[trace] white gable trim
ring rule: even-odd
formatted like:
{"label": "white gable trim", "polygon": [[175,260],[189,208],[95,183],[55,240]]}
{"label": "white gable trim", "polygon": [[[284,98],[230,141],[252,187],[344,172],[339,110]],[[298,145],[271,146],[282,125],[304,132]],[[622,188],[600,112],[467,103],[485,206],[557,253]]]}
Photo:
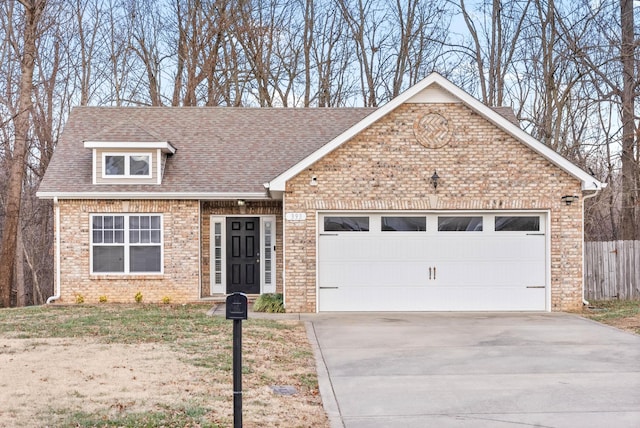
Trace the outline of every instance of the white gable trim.
{"label": "white gable trim", "polygon": [[161,142],[133,142],[111,141],[84,141],[84,147],[94,149],[124,149],[128,148],[131,149],[159,149],[166,153],[173,154],[178,150],[167,141]]}
{"label": "white gable trim", "polygon": [[452,95],[452,99],[458,99],[468,107],[532,149],[560,168],[581,181],[583,190],[596,190],[607,186],[577,166],[537,140],[514,124],[437,73],[431,74],[383,106],[378,109],[278,176],[268,183],[268,189],[277,192],[285,190],[286,182],[294,177],[327,155],[388,114],[404,103],[414,101],[425,102],[424,97],[420,94],[431,86],[436,85]]}

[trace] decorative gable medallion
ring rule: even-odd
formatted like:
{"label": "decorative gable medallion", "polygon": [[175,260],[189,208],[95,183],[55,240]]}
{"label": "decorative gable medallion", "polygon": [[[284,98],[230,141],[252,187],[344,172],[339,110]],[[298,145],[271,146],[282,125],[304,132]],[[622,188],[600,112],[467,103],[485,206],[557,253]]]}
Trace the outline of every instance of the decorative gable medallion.
{"label": "decorative gable medallion", "polygon": [[439,149],[449,144],[452,139],[452,135],[447,118],[439,113],[429,112],[415,120],[413,126],[414,134],[418,142],[425,147],[431,149]]}

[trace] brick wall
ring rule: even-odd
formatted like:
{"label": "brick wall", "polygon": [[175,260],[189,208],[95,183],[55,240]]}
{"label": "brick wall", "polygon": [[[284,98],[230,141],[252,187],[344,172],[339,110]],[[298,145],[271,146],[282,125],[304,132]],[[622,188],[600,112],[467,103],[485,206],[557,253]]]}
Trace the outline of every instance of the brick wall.
{"label": "brick wall", "polygon": [[[170,298],[173,303],[197,301],[199,297],[200,272],[199,267],[199,201],[106,201],[84,200],[60,200],[61,244],[61,303],[75,303],[77,295],[82,295],[86,303],[98,303],[100,296],[106,296],[108,302],[132,303],[137,292],[143,293],[143,302],[161,302],[165,296]],[[90,275],[90,215],[102,213],[163,213],[164,265],[164,275]]]}
{"label": "brick wall", "polygon": [[[285,227],[287,236],[285,246],[286,307],[288,311],[314,312],[316,303],[316,211],[328,210],[550,210],[551,250],[551,310],[576,310],[582,303],[582,215],[581,202],[566,206],[561,200],[562,195],[581,195],[580,182],[461,104],[405,104],[388,115],[287,183],[284,205],[285,212],[304,212],[307,216],[306,221],[287,221]],[[439,149],[429,149],[417,142],[413,129],[414,121],[425,114],[434,112],[448,118],[452,138],[448,145]],[[430,178],[436,170],[441,178],[437,191],[432,188]],[[317,176],[317,186],[310,186],[311,176]]]}

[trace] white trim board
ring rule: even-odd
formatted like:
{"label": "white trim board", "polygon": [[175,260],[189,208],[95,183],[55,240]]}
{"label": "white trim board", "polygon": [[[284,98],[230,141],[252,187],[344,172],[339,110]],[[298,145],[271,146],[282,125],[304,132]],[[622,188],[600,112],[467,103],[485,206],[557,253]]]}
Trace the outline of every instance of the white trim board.
{"label": "white trim board", "polygon": [[173,154],[178,150],[167,141],[155,142],[136,142],[100,141],[84,141],[84,148],[99,149],[159,149],[166,153]]}
{"label": "white trim board", "polygon": [[[264,192],[228,193],[212,192],[117,192],[37,192],[36,196],[43,199],[52,199],[56,197],[59,199],[105,199],[109,200],[116,199],[129,199],[158,200],[176,199],[185,200],[234,200],[238,199],[251,200],[273,200]],[[127,185],[118,185],[122,187]]]}

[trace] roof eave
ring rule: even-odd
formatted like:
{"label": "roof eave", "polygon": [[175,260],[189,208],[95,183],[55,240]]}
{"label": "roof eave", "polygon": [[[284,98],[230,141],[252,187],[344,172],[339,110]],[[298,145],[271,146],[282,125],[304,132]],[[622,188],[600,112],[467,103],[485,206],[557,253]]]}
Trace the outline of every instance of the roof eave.
{"label": "roof eave", "polygon": [[94,149],[121,149],[125,148],[144,149],[160,149],[165,153],[174,154],[177,150],[169,141],[153,141],[137,142],[115,141],[84,141],[84,147]]}
{"label": "roof eave", "polygon": [[272,199],[267,192],[167,192],[37,192],[36,196],[41,199],[53,199],[57,197],[59,199],[103,199],[112,200],[116,199],[129,200],[198,200],[236,200],[240,199],[247,200],[270,200]]}

